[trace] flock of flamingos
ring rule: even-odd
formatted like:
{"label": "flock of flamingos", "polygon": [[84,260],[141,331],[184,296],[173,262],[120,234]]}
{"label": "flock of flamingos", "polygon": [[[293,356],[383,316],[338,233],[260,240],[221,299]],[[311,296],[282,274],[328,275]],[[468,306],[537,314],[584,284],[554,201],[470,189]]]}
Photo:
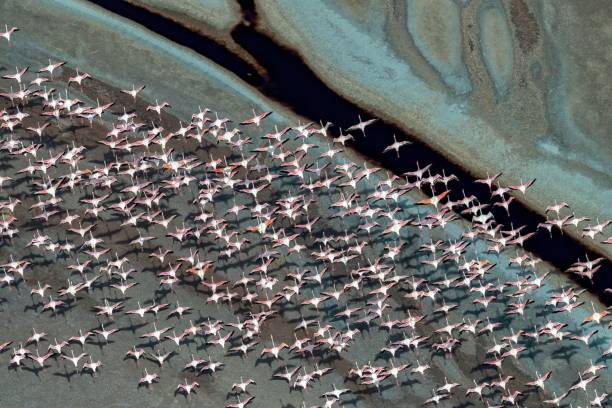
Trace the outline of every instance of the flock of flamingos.
{"label": "flock of flamingos", "polygon": [[[559,371],[530,370],[522,361],[531,350],[577,344],[589,350],[594,339],[612,325],[605,307],[582,300],[583,290],[560,288],[551,293],[542,261],[520,248],[534,233],[557,234],[568,228],[578,228],[586,238],[610,244],[608,222],[576,216],[566,202],[552,203],[540,232],[498,225],[489,209],[499,205],[510,213],[515,195],[528,194],[534,180],[503,187],[497,174],[478,181],[491,189],[491,203],[481,203],[469,195],[456,202],[447,197],[457,177],[432,173],[430,167],[415,164],[416,170],[392,178],[371,164],[358,165],[341,153],[347,141],[366,135],[373,118],[332,134],[331,124],[302,123],[281,129],[269,124],[271,112],[256,113],[238,123],[210,109],[198,109],[191,121],[166,130],[161,122],[169,103],[156,101],[143,112],[111,101],[86,104],[84,91],[93,80],[89,74],[50,60],[45,67],[18,67],[2,73],[0,108],[2,169],[0,292],[19,290],[19,296],[31,297],[34,306],[26,311],[53,319],[69,316],[84,297],[99,300],[91,310],[101,323],[58,338],[33,327],[29,338],[10,338],[10,333],[0,333],[0,348],[11,370],[49,370],[62,366],[95,378],[109,374],[90,342],[109,343],[118,335],[132,335],[133,345],[122,356],[106,355],[104,359],[122,358],[125,364],[141,364],[142,377],[134,379],[134,388],[154,387],[173,363],[184,359],[185,382],[176,384],[176,392],[197,399],[200,376],[232,375],[222,369],[228,359],[265,359],[276,371],[271,379],[257,377],[257,368],[234,379],[225,407],[241,408],[257,404],[257,388],[264,381],[280,381],[298,392],[321,407],[339,406],[365,389],[376,395],[391,387],[410,387],[404,380],[431,385],[431,395],[418,403],[441,405],[467,400],[473,406],[563,406],[571,399],[581,406],[607,406],[609,385],[601,374],[612,351],[612,343],[587,367],[566,366]],[[433,376],[439,361],[450,361],[470,340],[485,346],[472,362],[482,368],[468,373],[473,379]],[[54,139],[55,130],[90,125],[92,134],[105,125],[107,134],[88,145]],[[566,271],[591,279],[607,260],[583,258]],[[344,358],[351,348],[358,349],[361,360],[341,374],[332,361]],[[317,384],[334,370],[344,377],[344,383],[313,395]],[[47,259],[64,266],[61,288],[43,273]],[[274,322],[292,313],[297,315],[289,334],[274,331]],[[367,333],[384,338],[384,347],[373,351],[360,344]],[[449,229],[460,213],[467,214],[470,226],[459,236]],[[196,288],[198,302],[180,299],[175,289],[181,285]],[[549,384],[569,375],[575,380],[567,390],[551,390]],[[566,322],[575,309],[587,310],[587,317],[570,328]],[[384,152],[398,155],[410,145],[395,139]],[[10,47],[18,29],[5,27],[2,47]],[[406,193],[414,189],[430,194],[413,205]],[[144,85],[121,91],[135,104]],[[213,318],[209,310],[228,312],[232,319]],[[139,327],[130,333],[119,324],[128,320]],[[157,286],[149,293],[142,288],[154,277]],[[510,257],[509,265],[495,262],[502,253]],[[525,318],[543,310],[547,317]],[[529,381],[522,381],[511,372],[520,372]],[[68,80],[58,78],[60,72],[69,72]],[[142,268],[154,264],[153,273]]]}

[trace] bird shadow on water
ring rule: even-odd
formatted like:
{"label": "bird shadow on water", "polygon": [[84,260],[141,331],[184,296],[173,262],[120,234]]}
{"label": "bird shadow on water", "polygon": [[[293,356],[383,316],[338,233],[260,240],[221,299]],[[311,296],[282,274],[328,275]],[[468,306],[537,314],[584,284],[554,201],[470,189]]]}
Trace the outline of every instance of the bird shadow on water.
{"label": "bird shadow on water", "polygon": [[40,378],[40,376],[39,374],[44,370],[42,369],[47,368],[50,366],[39,367],[41,366],[31,367],[24,366],[21,368],[25,371],[27,371],[32,373],[37,376],[36,377]]}
{"label": "bird shadow on water", "polygon": [[[29,311],[33,311],[36,312],[39,307],[43,305],[43,303],[39,301],[40,302],[33,303],[29,305],[26,305],[23,310],[25,312]],[[2,299],[0,299],[0,306],[3,302]]]}
{"label": "bird shadow on water", "polygon": [[52,374],[55,376],[65,378],[70,384],[72,377],[73,377],[78,374],[78,370],[74,370],[70,371],[65,367],[64,368],[64,372],[57,372]]}
{"label": "bird shadow on water", "polygon": [[539,354],[544,352],[544,351],[538,348],[532,347],[522,353],[522,357],[527,358],[532,360]]}
{"label": "bird shadow on water", "polygon": [[461,403],[457,405],[453,405],[452,408],[466,408],[471,407],[476,405],[471,402],[467,401],[462,403]]}
{"label": "bird shadow on water", "polygon": [[550,358],[557,360],[563,360],[570,364],[570,359],[574,356],[580,351],[580,347],[573,345],[564,345],[556,349],[550,353]]}

